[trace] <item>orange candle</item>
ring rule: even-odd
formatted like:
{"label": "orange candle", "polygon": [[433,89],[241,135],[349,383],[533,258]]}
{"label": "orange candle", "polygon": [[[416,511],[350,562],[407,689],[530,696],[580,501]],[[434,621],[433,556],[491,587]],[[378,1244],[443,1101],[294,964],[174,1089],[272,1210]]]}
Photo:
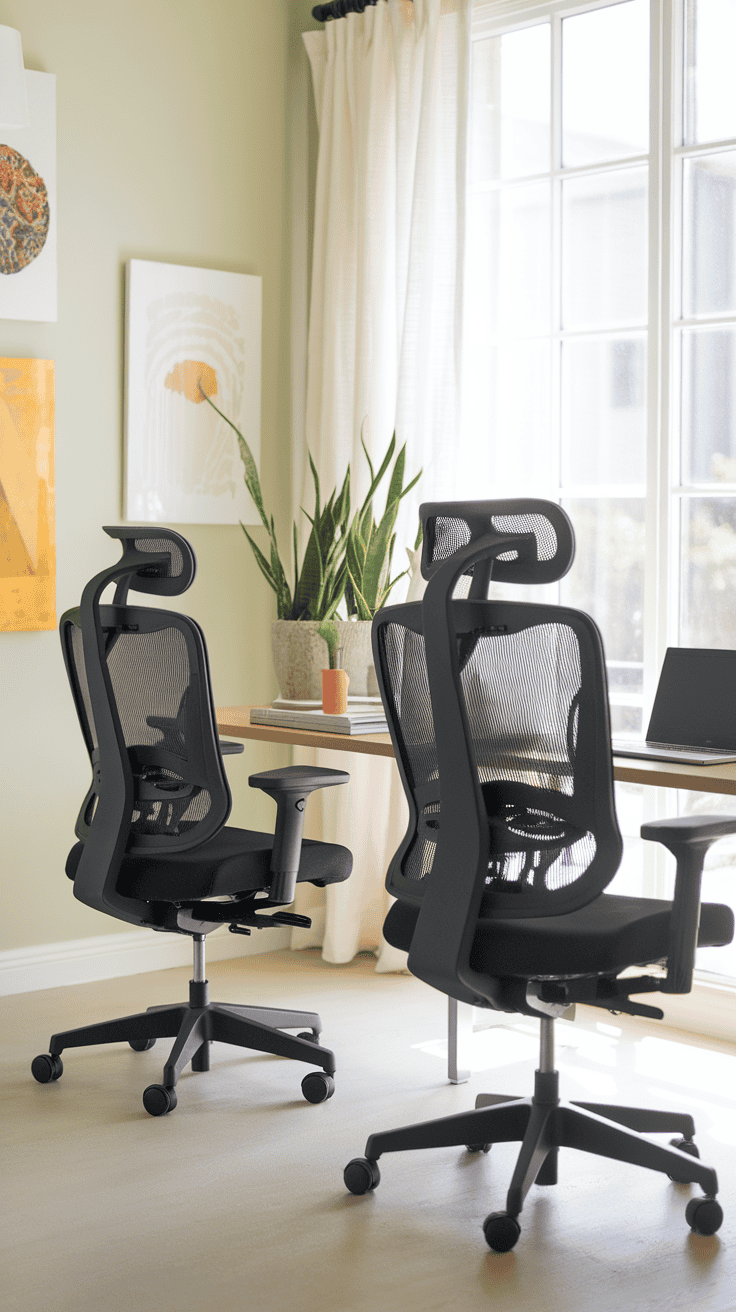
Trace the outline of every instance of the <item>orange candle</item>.
{"label": "orange candle", "polygon": [[349,676],[343,668],[322,669],[322,711],[327,714],[344,714],[347,709],[347,692],[349,681]]}

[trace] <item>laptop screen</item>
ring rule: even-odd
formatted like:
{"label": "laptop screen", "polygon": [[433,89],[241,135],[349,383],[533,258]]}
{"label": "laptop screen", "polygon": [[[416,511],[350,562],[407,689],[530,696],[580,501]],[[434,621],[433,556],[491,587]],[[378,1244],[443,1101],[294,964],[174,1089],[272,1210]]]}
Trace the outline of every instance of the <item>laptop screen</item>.
{"label": "laptop screen", "polygon": [[646,736],[647,742],[736,751],[736,650],[667,648]]}

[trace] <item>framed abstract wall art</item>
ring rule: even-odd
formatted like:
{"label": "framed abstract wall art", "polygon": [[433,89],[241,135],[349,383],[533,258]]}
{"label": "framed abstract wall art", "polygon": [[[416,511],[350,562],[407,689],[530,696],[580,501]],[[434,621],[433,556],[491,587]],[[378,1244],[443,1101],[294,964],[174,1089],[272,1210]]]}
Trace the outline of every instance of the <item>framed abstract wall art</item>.
{"label": "framed abstract wall art", "polygon": [[125,517],[129,522],[231,524],[261,522],[244,484],[244,471],[234,431],[207,402],[207,397],[242,432],[258,465],[260,453],[261,333],[261,277],[139,260],[130,260],[126,272],[126,320]]}
{"label": "framed abstract wall art", "polygon": [[0,318],[22,320],[57,321],[56,170],[55,75],[26,71],[30,127],[0,130]]}
{"label": "framed abstract wall art", "polygon": [[0,358],[0,630],[30,631],[55,629],[54,434],[54,362],[49,360]]}

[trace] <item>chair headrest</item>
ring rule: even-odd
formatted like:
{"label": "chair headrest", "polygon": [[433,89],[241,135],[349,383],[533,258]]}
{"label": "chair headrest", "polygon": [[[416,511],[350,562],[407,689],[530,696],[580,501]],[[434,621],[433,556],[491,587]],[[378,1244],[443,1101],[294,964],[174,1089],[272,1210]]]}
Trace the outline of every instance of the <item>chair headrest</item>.
{"label": "chair headrest", "polygon": [[149,566],[142,566],[137,562],[131,566],[128,586],[136,592],[165,596],[179,595],[187,590],[193,581],[196,573],[196,558],[189,542],[175,531],[163,526],[147,527],[125,526],[103,526],[103,530],[108,536],[121,540],[123,548],[123,556],[120,565],[124,564],[127,555],[148,553],[152,556],[168,553],[168,561],[155,561]]}
{"label": "chair headrest", "polygon": [[521,584],[541,584],[556,581],[567,573],[574,559],[575,541],[571,521],[563,509],[555,503],[540,499],[525,498],[488,501],[423,502],[419,512],[423,530],[421,573],[428,580],[444,561],[489,533],[533,533],[536,540],[536,561],[522,560],[516,550],[494,560],[493,581]]}

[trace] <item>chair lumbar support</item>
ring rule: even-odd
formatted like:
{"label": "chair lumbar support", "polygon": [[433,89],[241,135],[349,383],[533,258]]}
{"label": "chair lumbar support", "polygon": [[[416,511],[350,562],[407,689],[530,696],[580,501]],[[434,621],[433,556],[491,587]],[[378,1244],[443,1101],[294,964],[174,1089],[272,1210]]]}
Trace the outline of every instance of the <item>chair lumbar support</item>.
{"label": "chair lumbar support", "polygon": [[[715,1171],[701,1163],[693,1139],[696,1127],[688,1114],[576,1101],[568,1103],[559,1100],[559,1076],[554,1066],[554,1018],[544,1016],[540,1022],[540,1049],[533,1096],[527,1099],[481,1094],[476,1098],[475,1110],[369,1136],[363,1158],[353,1159],[344,1170],[344,1184],[353,1195],[374,1191],[381,1179],[377,1162],[383,1153],[434,1147],[465,1146],[472,1154],[485,1154],[493,1143],[517,1139],[522,1144],[503,1210],[489,1213],[482,1226],[487,1243],[496,1252],[505,1252],[514,1247],[522,1231],[518,1219],[531,1185],[550,1186],[557,1183],[558,1148],[568,1147],[663,1172],[679,1183],[699,1183],[706,1196],[689,1200],[685,1218],[696,1234],[715,1234],[723,1221],[723,1212],[716,1198],[718,1183]],[[667,1132],[678,1136],[666,1146],[653,1142],[646,1135]]]}

